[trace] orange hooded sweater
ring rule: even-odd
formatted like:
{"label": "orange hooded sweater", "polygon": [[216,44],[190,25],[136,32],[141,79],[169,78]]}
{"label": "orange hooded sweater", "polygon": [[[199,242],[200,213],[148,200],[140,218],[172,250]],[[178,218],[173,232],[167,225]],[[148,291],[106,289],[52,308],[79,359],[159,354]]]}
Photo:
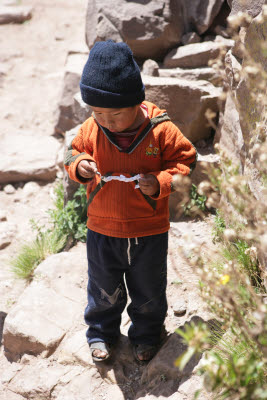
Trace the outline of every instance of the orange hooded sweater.
{"label": "orange hooded sweater", "polygon": [[[195,166],[197,155],[195,148],[191,143],[170,120],[166,112],[150,102],[144,101],[148,109],[148,117],[142,125],[130,146],[124,151],[117,145],[109,131],[100,126],[92,116],[84,122],[69,147],[64,161],[65,167],[71,179],[82,184],[87,183],[88,215],[87,227],[96,232],[113,237],[128,238],[145,236],[163,233],[169,230],[169,212],[168,199],[170,194],[173,190],[172,185],[172,179],[175,174],[188,175]],[[135,189],[136,182],[124,182],[116,180],[104,182],[100,176],[119,175],[130,177],[140,173],[152,174],[159,180],[160,190],[158,196],[148,196],[143,194],[140,189]],[[92,180],[86,180],[78,176],[77,171],[78,163],[82,160],[90,160],[96,163],[100,175],[96,174]]]}

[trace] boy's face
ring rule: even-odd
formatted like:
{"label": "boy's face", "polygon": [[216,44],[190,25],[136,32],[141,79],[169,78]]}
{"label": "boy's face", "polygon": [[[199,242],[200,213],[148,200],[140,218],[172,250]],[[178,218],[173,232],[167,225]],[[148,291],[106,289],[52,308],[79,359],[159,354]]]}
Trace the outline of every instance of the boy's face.
{"label": "boy's face", "polygon": [[138,112],[140,108],[140,105],[136,105],[136,106],[124,108],[113,108],[89,107],[92,109],[95,118],[99,124],[108,129],[112,132],[122,132],[128,129],[135,129],[135,121],[137,120]]}

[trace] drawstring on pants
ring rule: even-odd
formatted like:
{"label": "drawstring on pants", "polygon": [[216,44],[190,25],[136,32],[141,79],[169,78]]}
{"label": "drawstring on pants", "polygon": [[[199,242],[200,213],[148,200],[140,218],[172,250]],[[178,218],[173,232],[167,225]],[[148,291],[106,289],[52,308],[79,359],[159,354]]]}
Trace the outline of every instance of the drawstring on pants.
{"label": "drawstring on pants", "polygon": [[[131,257],[130,253],[131,243],[130,238],[128,238],[128,246],[127,250],[128,260],[128,264],[131,265]],[[136,236],[135,240],[135,244],[138,245],[138,239]]]}

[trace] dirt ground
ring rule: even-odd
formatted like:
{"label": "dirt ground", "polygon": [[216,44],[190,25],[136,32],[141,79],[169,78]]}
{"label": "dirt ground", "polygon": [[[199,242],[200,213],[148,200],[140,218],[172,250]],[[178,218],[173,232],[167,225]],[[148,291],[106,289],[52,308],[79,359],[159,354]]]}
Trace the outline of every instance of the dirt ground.
{"label": "dirt ground", "polygon": [[[2,82],[0,89],[0,108],[1,134],[6,133],[10,134],[21,129],[33,131],[38,135],[52,135],[55,122],[55,114],[62,84],[63,69],[67,53],[70,48],[84,44],[85,32],[85,25],[86,1],[82,0],[22,0],[18,4],[33,7],[33,14],[32,19],[21,24],[0,25],[0,63],[7,69],[7,73]],[[4,0],[0,0],[0,5],[4,3]]]}

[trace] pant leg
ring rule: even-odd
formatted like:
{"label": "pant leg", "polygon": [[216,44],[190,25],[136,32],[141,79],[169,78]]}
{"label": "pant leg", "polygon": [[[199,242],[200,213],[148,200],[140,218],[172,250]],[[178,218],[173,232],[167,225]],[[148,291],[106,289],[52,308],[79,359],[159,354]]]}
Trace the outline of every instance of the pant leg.
{"label": "pant leg", "polygon": [[127,310],[132,322],[128,334],[130,341],[135,344],[158,344],[160,341],[160,336],[166,315],[167,309],[166,289],[167,283],[167,261],[168,239],[168,232],[162,234],[138,238],[138,245],[133,241],[131,247],[131,265],[126,274],[126,281],[130,297],[132,301]]}
{"label": "pant leg", "polygon": [[99,341],[104,341],[108,343],[114,343],[117,339],[120,333],[121,313],[125,307],[127,298],[123,276],[124,272],[124,265],[122,257],[122,250],[121,248],[123,239],[110,237],[88,230],[87,237],[88,278],[88,304],[85,310],[85,321],[89,326],[86,334],[88,343]]}

